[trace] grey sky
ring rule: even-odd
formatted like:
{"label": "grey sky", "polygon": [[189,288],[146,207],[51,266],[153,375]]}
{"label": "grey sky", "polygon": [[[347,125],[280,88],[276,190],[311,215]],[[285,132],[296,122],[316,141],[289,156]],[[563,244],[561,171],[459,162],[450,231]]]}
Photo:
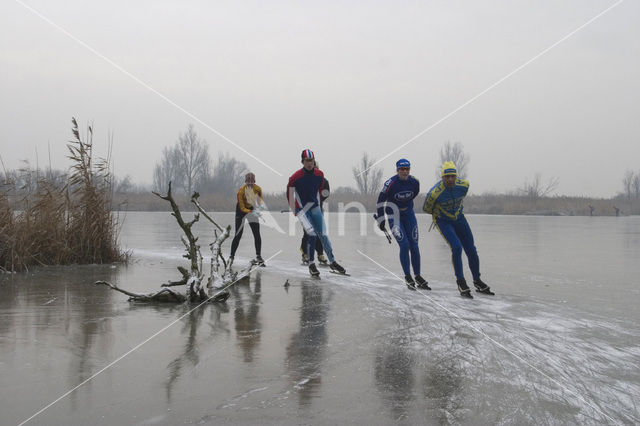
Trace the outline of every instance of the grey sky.
{"label": "grey sky", "polygon": [[[288,176],[298,167],[301,149],[312,148],[333,187],[355,184],[350,171],[364,151],[379,159],[607,8],[616,1],[577,1],[301,2],[112,1],[106,2],[28,0],[24,2],[284,175],[277,175],[13,0],[4,0],[0,7],[0,154],[7,168],[18,168],[20,158],[35,162],[36,146],[41,167],[48,162],[47,144],[51,145],[53,168],[64,168],[71,116],[94,123],[98,153],[105,153],[108,131],[113,131],[115,174],[148,183],[164,146],[172,145],[190,122],[209,143],[212,152],[225,151],[248,164],[266,191],[283,190]],[[627,169],[640,170],[640,2],[627,0],[383,162],[386,177],[394,173],[394,163],[400,156],[410,159],[425,191],[433,182],[439,149],[445,141],[462,142],[471,158],[469,177],[473,193],[512,190],[539,171],[544,179],[559,177],[558,194],[610,196],[621,190],[622,173]]]}

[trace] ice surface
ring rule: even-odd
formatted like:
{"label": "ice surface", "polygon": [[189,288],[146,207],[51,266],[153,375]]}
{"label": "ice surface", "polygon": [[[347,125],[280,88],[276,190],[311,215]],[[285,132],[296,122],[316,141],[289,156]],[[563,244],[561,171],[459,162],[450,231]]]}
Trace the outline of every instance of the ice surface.
{"label": "ice surface", "polygon": [[[346,220],[346,235],[332,235],[335,253],[352,277],[338,276],[321,267],[321,281],[312,280],[299,261],[299,237],[263,230],[263,258],[282,251],[248,279],[230,287],[232,295],[225,305],[192,306],[131,304],[125,296],[90,284],[100,278],[135,291],[151,291],[178,274],[175,268],[182,260],[170,217],[129,213],[122,235],[124,245],[134,250],[134,262],[128,266],[98,266],[50,268],[0,278],[0,373],[3,379],[0,401],[3,425],[20,423],[176,319],[177,323],[33,419],[29,424],[221,424],[639,424],[637,397],[640,393],[640,335],[637,285],[628,279],[640,275],[637,261],[640,241],[625,238],[629,223],[613,220],[587,221],[594,218],[525,218],[469,216],[481,258],[483,277],[498,294],[494,297],[478,295],[472,300],[460,299],[453,279],[447,248],[438,235],[421,230],[422,271],[433,290],[412,292],[397,278],[363,257],[358,250],[400,276],[396,247],[377,235],[359,236],[357,215]],[[252,236],[245,232],[237,259],[253,258]],[[585,245],[585,232],[601,244]],[[286,216],[276,217],[286,230]],[[429,224],[419,215],[420,226]]]}

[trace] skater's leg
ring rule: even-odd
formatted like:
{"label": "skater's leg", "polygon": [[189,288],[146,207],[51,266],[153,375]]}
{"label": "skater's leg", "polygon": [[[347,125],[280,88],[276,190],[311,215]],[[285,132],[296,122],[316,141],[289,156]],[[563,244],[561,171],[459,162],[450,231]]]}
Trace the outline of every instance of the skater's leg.
{"label": "skater's leg", "polygon": [[238,247],[240,240],[242,237],[244,225],[244,219],[245,215],[237,216],[236,214],[235,219],[235,235],[232,242],[230,256],[234,257]]}
{"label": "skater's leg", "polygon": [[313,223],[311,219],[311,210],[304,212],[303,211],[299,212],[298,217],[307,235],[306,245],[305,249],[310,263],[314,262],[315,258],[315,242],[317,234]]}
{"label": "skater's leg", "polygon": [[464,276],[462,262],[462,245],[457,235],[456,235],[453,223],[449,221],[441,219],[436,219],[436,226],[443,237],[450,247],[452,255],[452,262],[455,274],[457,279],[464,279]]}
{"label": "skater's leg", "polygon": [[480,277],[480,263],[476,248],[474,244],[474,238],[470,227],[464,215],[461,215],[456,222],[456,233],[461,243],[468,260],[469,267],[474,281],[478,280]]}
{"label": "skater's leg", "polygon": [[260,226],[259,222],[255,221],[256,222],[249,222],[250,227],[253,234],[256,254],[257,257],[261,257],[261,243]]}
{"label": "skater's leg", "polygon": [[407,232],[407,239],[409,244],[409,248],[411,260],[411,264],[415,275],[420,276],[421,274],[421,263],[420,252],[418,244],[419,236],[418,226],[415,214],[412,212],[402,217],[404,228]]}
{"label": "skater's leg", "polygon": [[390,229],[392,234],[396,240],[399,246],[399,257],[403,272],[405,276],[410,275],[411,271],[410,266],[410,244],[403,225],[400,219],[396,224],[393,219],[389,218],[388,220]]}
{"label": "skater's leg", "polygon": [[[322,213],[321,209],[318,206],[308,211],[309,218],[311,222],[316,233],[317,238],[319,238],[330,263],[334,262],[334,257],[332,248],[331,243],[328,237],[326,227]],[[315,245],[313,248],[315,249]]]}

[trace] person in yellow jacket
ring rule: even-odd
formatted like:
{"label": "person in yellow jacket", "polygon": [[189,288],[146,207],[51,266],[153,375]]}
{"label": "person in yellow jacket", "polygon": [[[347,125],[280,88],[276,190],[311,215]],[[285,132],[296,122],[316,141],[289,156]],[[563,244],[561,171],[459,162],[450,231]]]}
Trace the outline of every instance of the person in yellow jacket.
{"label": "person in yellow jacket", "polygon": [[259,221],[259,217],[254,209],[262,204],[262,191],[260,187],[255,184],[255,175],[252,173],[247,173],[245,177],[245,184],[237,191],[237,200],[235,218],[235,235],[232,242],[229,262],[232,263],[243,233],[244,223],[246,217],[253,234],[256,254],[256,259],[252,262],[261,266],[266,266],[261,256],[261,239]]}

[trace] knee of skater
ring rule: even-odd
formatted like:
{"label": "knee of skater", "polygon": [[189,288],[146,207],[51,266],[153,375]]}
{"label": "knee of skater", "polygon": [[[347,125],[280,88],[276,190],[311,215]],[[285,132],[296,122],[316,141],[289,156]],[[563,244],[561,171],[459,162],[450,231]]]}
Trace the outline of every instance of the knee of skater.
{"label": "knee of skater", "polygon": [[410,249],[410,245],[409,243],[406,239],[404,240],[398,241],[398,245],[399,245],[401,251],[407,251]]}
{"label": "knee of skater", "polygon": [[453,246],[451,247],[452,255],[455,256],[461,256],[462,252],[462,247],[460,246]]}

